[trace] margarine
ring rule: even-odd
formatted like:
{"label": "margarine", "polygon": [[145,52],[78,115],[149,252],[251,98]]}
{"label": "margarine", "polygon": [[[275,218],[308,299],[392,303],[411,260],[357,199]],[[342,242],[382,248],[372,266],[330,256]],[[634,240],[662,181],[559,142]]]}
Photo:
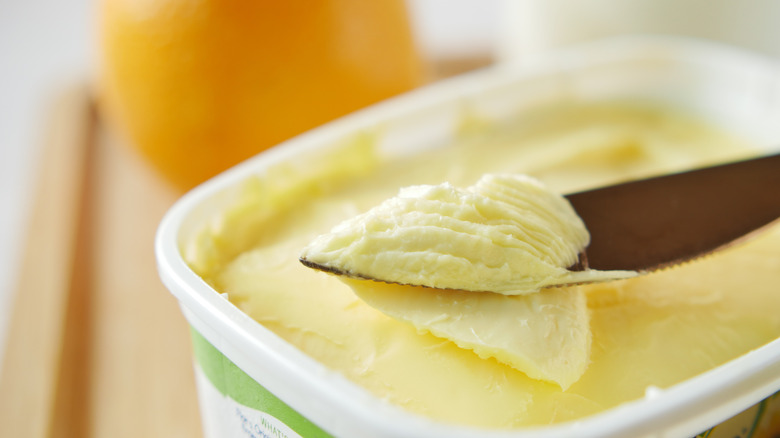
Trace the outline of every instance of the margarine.
{"label": "margarine", "polygon": [[437,290],[361,280],[346,280],[361,300],[389,316],[411,324],[421,332],[427,332],[473,352],[483,359],[492,358],[522,372],[531,378],[552,382],[565,390],[580,378],[588,366],[592,339],[589,324],[589,315],[585,294],[579,287],[556,288],[539,293],[516,296],[488,293],[451,290]]}
{"label": "margarine", "polygon": [[[780,253],[780,230],[776,227],[745,244],[678,267],[640,277],[567,289],[571,310],[586,307],[587,320],[569,319],[568,334],[590,340],[564,339],[549,343],[533,327],[516,331],[533,321],[521,311],[514,326],[488,324],[495,308],[480,301],[485,310],[473,325],[477,334],[467,346],[447,340],[452,309],[433,316],[419,313],[413,307],[393,316],[376,309],[389,303],[401,310],[406,289],[359,295],[336,277],[306,268],[297,261],[301,250],[318,235],[396,195],[400,187],[448,182],[457,187],[473,186],[484,173],[529,174],[560,194],[749,155],[742,141],[671,110],[618,104],[560,106],[522,115],[510,124],[466,133],[451,145],[388,161],[375,150],[369,133],[339,149],[273,169],[266,175],[247,181],[245,196],[183,250],[190,266],[240,309],[302,351],[388,402],[439,421],[482,427],[503,428],[548,424],[577,419],[643,396],[648,387],[663,388],[699,374],[777,338],[780,333]],[[562,377],[558,383],[542,374],[557,365],[543,359],[571,347],[568,357],[586,353],[588,358],[578,378]],[[529,334],[537,341],[528,345],[526,358],[515,364],[478,343],[508,345]],[[534,316],[570,312],[563,308],[546,309],[542,304],[527,309]]]}
{"label": "margarine", "polygon": [[[358,279],[347,281],[363,301],[386,314],[468,349],[485,358],[494,358],[534,378],[553,382],[565,389],[578,380],[588,365],[591,339],[585,298],[580,288],[562,288],[566,285],[634,276],[631,272],[572,271],[567,269],[576,263],[589,241],[589,233],[569,202],[529,176],[514,174],[485,174],[472,186],[462,190],[447,183],[406,187],[396,196],[360,215],[348,219],[317,238],[302,251],[301,261],[308,266]],[[539,289],[551,286],[558,288],[539,293]],[[384,286],[378,282],[393,283],[401,286]],[[433,291],[410,285],[441,289]]]}
{"label": "margarine", "polygon": [[396,196],[362,214],[342,222],[329,232],[318,237],[302,251],[301,260],[308,265],[349,276],[401,284],[438,288],[517,295],[533,293],[545,287],[633,276],[631,272],[574,271],[567,269],[575,264],[591,238],[584,224],[567,200],[530,176],[514,174],[485,174],[472,186],[462,190],[447,183],[406,187]]}

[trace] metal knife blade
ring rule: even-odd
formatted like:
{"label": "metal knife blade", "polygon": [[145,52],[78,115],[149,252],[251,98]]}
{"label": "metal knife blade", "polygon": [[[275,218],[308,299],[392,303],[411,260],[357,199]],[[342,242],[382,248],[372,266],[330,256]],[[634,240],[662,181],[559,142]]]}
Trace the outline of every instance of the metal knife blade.
{"label": "metal knife blade", "polygon": [[687,261],[728,246],[780,219],[780,153],[768,156],[624,183],[612,186],[570,194],[566,196],[584,222],[591,235],[591,242],[583,254],[580,269],[652,271]]}

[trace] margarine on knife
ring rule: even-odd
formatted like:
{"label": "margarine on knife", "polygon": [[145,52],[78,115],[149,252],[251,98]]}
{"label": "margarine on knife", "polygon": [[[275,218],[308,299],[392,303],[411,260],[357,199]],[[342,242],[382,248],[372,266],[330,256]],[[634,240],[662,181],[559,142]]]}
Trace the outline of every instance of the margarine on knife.
{"label": "margarine on knife", "polygon": [[528,176],[513,174],[486,174],[472,186],[462,190],[447,183],[406,187],[395,197],[389,199],[369,211],[341,223],[329,232],[318,237],[303,250],[300,258],[304,263],[349,276],[417,286],[516,295],[533,293],[544,287],[634,276],[629,272],[572,271],[567,269],[578,262],[578,257],[588,244],[589,236],[584,224],[564,197],[549,190],[540,182]]}

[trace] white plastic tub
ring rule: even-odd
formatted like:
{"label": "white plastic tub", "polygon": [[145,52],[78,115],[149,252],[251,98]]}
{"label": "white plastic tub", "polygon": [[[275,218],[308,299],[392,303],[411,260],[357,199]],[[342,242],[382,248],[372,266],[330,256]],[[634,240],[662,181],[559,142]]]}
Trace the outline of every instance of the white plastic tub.
{"label": "white plastic tub", "polygon": [[420,147],[453,139],[464,104],[484,117],[500,119],[516,111],[564,97],[588,100],[624,98],[663,101],[687,108],[771,149],[780,144],[780,67],[771,61],[736,50],[687,40],[645,37],[601,41],[563,53],[543,65],[517,70],[495,67],[424,88],[349,116],[288,141],[228,171],[187,194],[173,206],[160,225],[155,244],[161,279],[178,301],[192,329],[203,424],[208,437],[455,437],[636,437],[749,436],[771,412],[780,412],[780,371],[780,339],[692,379],[663,390],[648,391],[646,397],[572,423],[513,431],[479,430],[434,422],[386,403],[307,356],[241,312],[189,269],[179,251],[190,238],[232,201],[241,182],[251,175],[261,173],[271,165],[300,157],[315,149],[327,148],[361,130],[382,126],[383,141],[394,146],[390,154],[406,153]]}

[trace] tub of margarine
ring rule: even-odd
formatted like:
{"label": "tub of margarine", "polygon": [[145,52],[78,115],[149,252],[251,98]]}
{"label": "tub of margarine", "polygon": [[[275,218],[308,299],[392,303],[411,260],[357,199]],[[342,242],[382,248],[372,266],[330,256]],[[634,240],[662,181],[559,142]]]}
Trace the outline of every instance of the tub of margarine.
{"label": "tub of margarine", "polygon": [[[452,79],[366,109],[288,141],[224,173],[182,197],[160,224],[155,248],[162,280],[178,300],[191,328],[204,433],[210,437],[651,437],[772,437],[780,433],[780,231],[777,226],[741,246],[687,264],[636,278],[536,292],[511,303],[512,309],[484,301],[485,292],[441,291],[424,303],[404,286],[384,291],[381,300],[368,299],[335,276],[307,268],[297,260],[303,248],[342,221],[358,215],[409,187],[470,186],[486,174],[527,175],[560,193],[761,153],[780,144],[780,67],[770,61],[733,49],[680,39],[639,37],[602,41],[563,52],[541,64],[520,69],[501,66]],[[485,346],[494,341],[511,346],[516,363]],[[462,337],[471,343],[453,342],[446,331],[437,331],[443,321]],[[442,309],[437,313],[417,312],[430,304]],[[463,315],[450,313],[456,300]]]}

